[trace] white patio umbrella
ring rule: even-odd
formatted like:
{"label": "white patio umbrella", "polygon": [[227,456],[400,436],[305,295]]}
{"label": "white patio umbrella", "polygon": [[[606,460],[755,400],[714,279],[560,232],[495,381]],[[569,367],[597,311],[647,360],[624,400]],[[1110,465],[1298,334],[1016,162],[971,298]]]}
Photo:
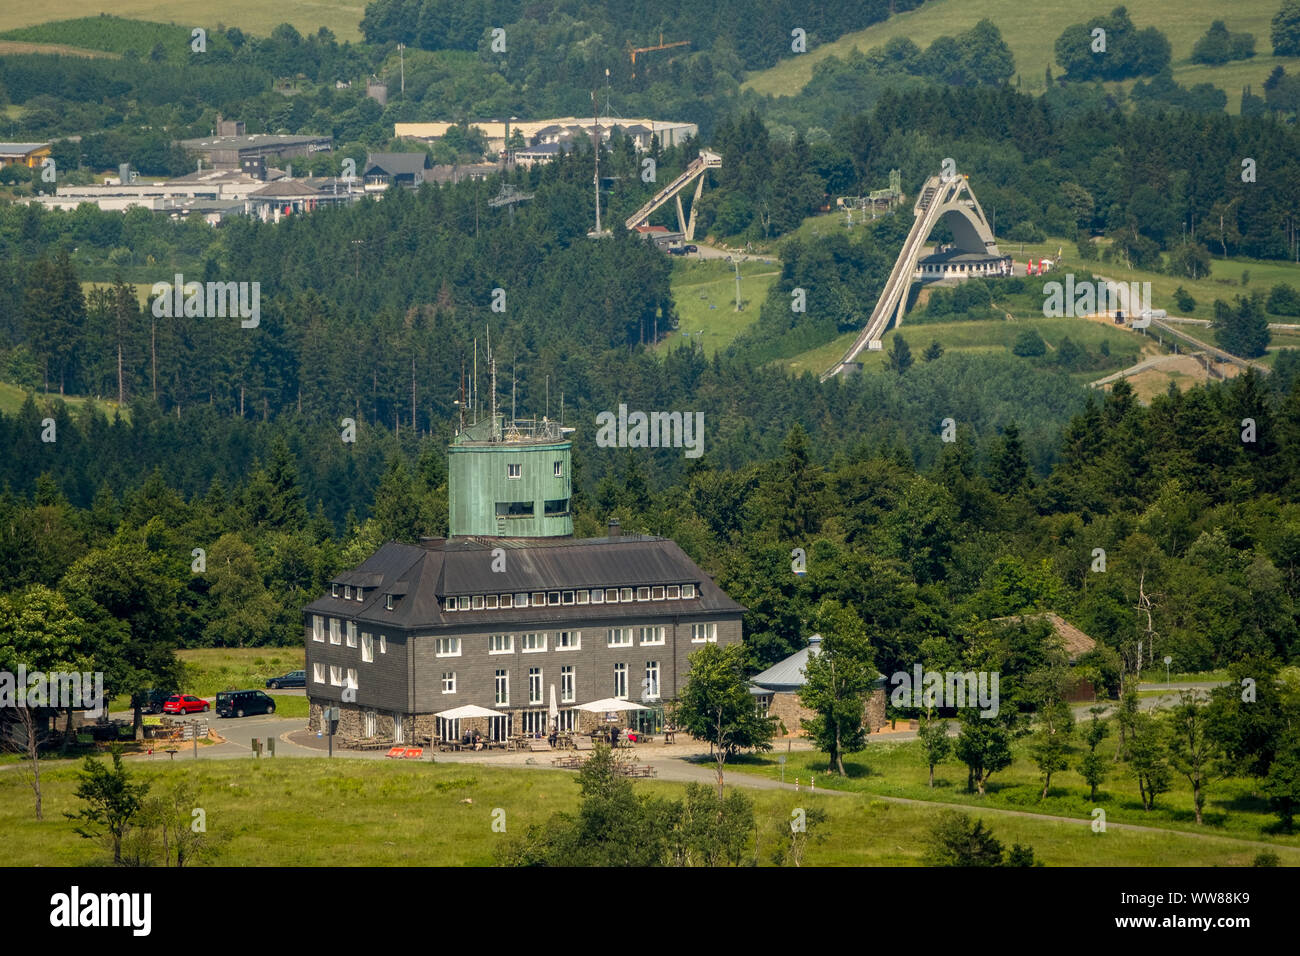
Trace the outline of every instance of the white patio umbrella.
{"label": "white patio umbrella", "polygon": [[650,709],[640,704],[627,700],[612,698],[607,698],[580,705],[576,708],[579,710],[598,713],[609,712],[618,712]]}
{"label": "white patio umbrella", "polygon": [[471,704],[436,713],[434,716],[446,719],[459,719],[479,717],[493,717],[502,716],[499,712]]}
{"label": "white patio umbrella", "polygon": [[553,683],[550,687],[550,694],[548,711],[548,715],[552,731],[558,730],[558,720],[559,712],[555,685]]}
{"label": "white patio umbrella", "polygon": [[[456,721],[469,718],[494,718],[502,715],[498,712],[471,704],[435,713],[435,717],[450,721]],[[460,724],[454,726],[458,728]]]}

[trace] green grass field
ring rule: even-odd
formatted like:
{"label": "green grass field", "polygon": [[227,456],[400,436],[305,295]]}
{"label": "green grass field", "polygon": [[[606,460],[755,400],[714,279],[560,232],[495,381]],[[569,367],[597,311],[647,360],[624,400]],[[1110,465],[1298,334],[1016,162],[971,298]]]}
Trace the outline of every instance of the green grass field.
{"label": "green grass field", "polygon": [[679,331],[658,344],[660,350],[674,349],[689,339],[700,343],[708,356],[727,346],[757,318],[759,308],[770,287],[780,276],[780,263],[774,259],[767,262],[756,260],[740,263],[742,312],[735,312],[736,284],[734,266],[723,260],[681,259],[674,263],[671,286],[679,318]]}
{"label": "green grass field", "polygon": [[[1040,316],[1007,320],[958,321],[939,323],[909,323],[905,316],[901,333],[911,349],[915,360],[920,361],[920,353],[933,341],[939,341],[946,352],[1001,352],[1009,354],[1016,337],[1027,328],[1036,329],[1048,345],[1049,355],[1066,335],[1096,355],[1102,341],[1108,342],[1112,351],[1112,362],[1099,370],[1077,373],[1080,381],[1090,381],[1133,364],[1130,360],[1145,344],[1137,333],[1081,319],[1069,318],[1044,318]],[[799,374],[806,370],[820,374],[832,366],[855,340],[858,332],[849,332],[826,344],[781,361],[792,373]],[[882,350],[878,352],[864,351],[858,358],[867,370],[883,369],[894,336],[900,334],[900,329],[890,328],[882,338]]]}
{"label": "green grass field", "polygon": [[340,42],[361,40],[358,27],[366,5],[365,0],[284,0],[270,5],[261,0],[230,0],[217,6],[204,0],[60,0],[54,9],[38,4],[7,3],[0,6],[0,31],[8,31],[49,22],[54,12],[59,20],[97,16],[102,13],[144,21],[175,24],[189,30],[195,27],[237,26],[246,33],[269,35],[274,26],[284,22],[290,23],[302,33],[314,33],[322,26],[328,27]]}
{"label": "green grass field", "polygon": [[[182,777],[194,780],[210,838],[218,842],[214,865],[263,866],[492,865],[495,844],[560,811],[574,811],[579,803],[576,775],[560,771],[461,764],[400,764],[359,760],[253,759],[142,764],[128,758],[131,772],[161,788]],[[761,861],[767,864],[771,846],[796,808],[820,807],[828,813],[827,838],[810,846],[807,865],[897,866],[918,864],[936,811],[930,807],[894,804],[862,797],[800,792],[749,791],[756,805]],[[1249,866],[1258,848],[1176,833],[1092,832],[1087,826],[985,813],[984,819],[1002,844],[1031,844],[1037,857],[1050,865],[1122,866],[1126,865]],[[31,789],[19,770],[0,771],[0,832],[5,833],[6,863],[15,866],[104,866],[111,857],[105,846],[78,836],[62,812],[75,810],[76,766],[50,766],[43,775],[45,821],[35,821]],[[657,781],[637,781],[637,788],[680,799],[683,785]],[[494,809],[505,811],[506,836],[493,830]],[[1294,863],[1296,854],[1282,847],[1283,863]]]}
{"label": "green grass field", "polygon": [[[1088,787],[1074,769],[1054,775],[1049,796],[1041,800],[1042,778],[1030,757],[1025,739],[1013,743],[1014,764],[991,777],[986,796],[966,792],[966,767],[952,758],[936,767],[936,787],[928,787],[928,773],[918,741],[871,743],[865,751],[845,757],[846,779],[828,774],[826,754],[807,751],[786,754],[785,779],[815,777],[816,787],[846,790],[867,795],[880,795],[1053,815],[1089,820],[1095,807],[1104,808],[1108,823],[1126,823],[1194,833],[1211,834],[1276,844],[1288,863],[1300,866],[1300,833],[1282,834],[1271,832],[1275,819],[1253,781],[1231,778],[1209,786],[1203,827],[1196,826],[1190,788],[1185,778],[1174,776],[1172,790],[1157,797],[1153,811],[1143,810],[1134,777],[1126,763],[1110,763],[1111,773],[1099,789],[1097,803],[1090,802]],[[744,758],[734,770],[776,778],[781,769],[774,754]],[[1098,750],[1113,756],[1116,740],[1112,721],[1112,734]],[[1070,763],[1078,763],[1077,751]]]}
{"label": "green grass field", "polygon": [[[1076,4],[1060,0],[1028,4],[1017,0],[982,0],[977,4],[956,0],[928,0],[922,7],[892,16],[888,20],[820,46],[805,54],[791,54],[776,66],[749,74],[744,87],[762,94],[794,96],[811,78],[814,64],[832,54],[843,58],[856,47],[864,52],[895,37],[907,37],[923,49],[939,36],[960,34],[985,17],[995,22],[1012,52],[1023,92],[1043,92],[1046,68],[1051,65],[1056,76],[1061,71],[1054,61],[1054,42],[1066,26],[1109,13],[1118,3]],[[1238,112],[1241,88],[1249,83],[1257,91],[1274,66],[1281,65],[1293,72],[1300,59],[1271,57],[1270,21],[1280,5],[1272,0],[1246,0],[1226,10],[1213,0],[1186,0],[1178,5],[1174,16],[1167,0],[1129,0],[1124,4],[1138,29],[1155,25],[1171,42],[1174,80],[1185,85],[1210,82],[1226,91],[1229,112]],[[1201,66],[1190,63],[1191,49],[1214,19],[1224,19],[1231,32],[1250,32],[1256,37],[1256,58],[1218,66]],[[1108,85],[1131,86],[1132,82]]]}
{"label": "green grass field", "polygon": [[[263,688],[267,679],[304,667],[305,651],[302,646],[293,647],[233,648],[209,648],[181,650],[177,655],[186,667],[187,682],[182,692],[208,697],[222,690]],[[284,716],[298,716],[287,712]]]}
{"label": "green grass field", "polygon": [[[97,404],[107,417],[111,420],[114,414],[120,410],[124,420],[130,420],[129,409],[123,408],[114,401],[101,400],[97,402],[93,399],[81,396],[60,396],[56,393],[38,393],[34,395],[38,410],[45,414],[51,411],[55,402],[61,398],[69,407],[79,409],[88,403]],[[28,391],[16,385],[0,382],[0,412],[9,415],[17,414],[26,398]]]}

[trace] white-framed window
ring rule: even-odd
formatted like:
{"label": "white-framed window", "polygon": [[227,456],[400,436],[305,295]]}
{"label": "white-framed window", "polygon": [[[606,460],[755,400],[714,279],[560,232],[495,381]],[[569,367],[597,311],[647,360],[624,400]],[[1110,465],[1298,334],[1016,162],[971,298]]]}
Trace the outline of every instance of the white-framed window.
{"label": "white-framed window", "polygon": [[364,589],[358,585],[355,590],[355,597],[358,602],[361,602],[363,599]]}
{"label": "white-framed window", "polygon": [[507,463],[507,479],[520,479],[522,476],[522,465],[517,463],[511,464]]}
{"label": "white-framed window", "polygon": [[523,712],[522,733],[529,735],[540,733],[545,734],[549,729],[549,716],[547,710],[532,710]]}
{"label": "white-framed window", "polygon": [[560,711],[558,718],[558,729],[561,731],[577,731],[579,724],[579,711],[575,708],[570,708]]}
{"label": "white-framed window", "polygon": [[442,672],[442,694],[456,694],[456,672],[451,672]]}
{"label": "white-framed window", "polygon": [[485,607],[488,609],[498,609],[498,595],[494,594],[485,596]]}
{"label": "white-framed window", "polygon": [[333,686],[342,686],[342,668],[338,665],[329,665],[330,684]]}
{"label": "white-framed window", "polygon": [[385,609],[390,611],[394,609],[394,596],[391,594],[387,594],[385,597]]}
{"label": "white-framed window", "polygon": [[377,736],[377,712],[372,710],[363,712],[363,736],[370,738]]}
{"label": "white-framed window", "polygon": [[590,603],[590,591],[587,589],[581,589],[576,592],[576,604],[581,605],[586,605]]}
{"label": "white-framed window", "polygon": [[605,589],[605,599],[606,603],[617,603],[619,600],[619,592],[617,588]]}
{"label": "white-framed window", "polygon": [[348,621],[346,625],[346,643],[349,648],[357,648],[357,624],[353,621]]}
{"label": "white-framed window", "polygon": [[363,662],[373,662],[374,658],[374,646],[373,635],[368,632],[361,632],[361,656]]}
{"label": "white-framed window", "polygon": [[489,636],[489,653],[494,654],[513,653],[513,635],[507,634],[494,634]]}
{"label": "white-framed window", "polygon": [[696,623],[691,625],[692,629],[692,634],[691,639],[692,643],[716,642],[717,638],[716,633],[716,622],[709,622],[707,623]]}
{"label": "white-framed window", "polygon": [[634,589],[630,587],[620,589],[619,598],[620,602],[629,602],[633,601]]}
{"label": "white-framed window", "polygon": [[590,593],[590,599],[592,604],[602,604],[605,600],[605,593],[603,589],[593,589]]}
{"label": "white-framed window", "polygon": [[459,608],[461,611],[470,610],[473,608],[471,597],[467,595],[459,597]]}
{"label": "white-framed window", "polygon": [[331,618],[329,624],[329,643],[335,645],[341,644],[342,636],[340,619],[335,618]]}
{"label": "white-framed window", "polygon": [[575,602],[575,591],[563,591],[561,600],[563,605],[573,605]]}
{"label": "white-framed window", "polygon": [[[435,657],[448,657],[461,656],[461,639],[457,637],[449,637],[447,638],[437,638],[435,642]],[[381,642],[384,640],[381,635]]]}
{"label": "white-framed window", "polygon": [[633,641],[632,628],[609,628],[607,635],[607,646],[631,646]]}
{"label": "white-framed window", "polygon": [[545,606],[546,602],[546,596],[545,592],[533,592],[531,595],[531,603],[533,607]]}
{"label": "white-framed window", "polygon": [[580,649],[581,645],[581,631],[562,631],[556,633],[556,641],[555,646],[557,651],[564,650],[573,650]]}
{"label": "white-framed window", "polygon": [[504,609],[512,608],[514,594],[502,594],[500,597],[500,607]]}
{"label": "white-framed window", "polygon": [[554,477],[563,477],[563,470],[562,461],[558,460],[553,462],[553,473]]}
{"label": "white-framed window", "polygon": [[642,687],[643,687],[643,700],[654,700],[660,698],[660,665],[658,661],[646,661],[645,676]]}
{"label": "white-framed window", "polygon": [[494,676],[495,688],[495,702],[497,706],[509,706],[509,675],[507,669],[497,669]]}
{"label": "white-framed window", "polygon": [[651,588],[651,599],[655,601],[660,601],[664,599],[665,590],[663,586],[656,586]]}
{"label": "white-framed window", "polygon": [[576,700],[576,675],[575,666],[571,665],[565,665],[561,667],[560,696],[562,702],[571,703]]}
{"label": "white-framed window", "polygon": [[345,585],[344,590],[344,599],[350,600],[352,597],[352,587],[349,585]]}
{"label": "white-framed window", "polygon": [[651,626],[639,628],[639,642],[642,646],[649,645],[663,645],[665,641],[666,628],[663,626]]}
{"label": "white-framed window", "polygon": [[331,583],[331,596],[335,598],[339,598],[339,585],[336,583]]}
{"label": "white-framed window", "polygon": [[696,597],[696,589],[694,584],[683,584],[681,587],[681,595],[682,599],[692,599]]}
{"label": "white-framed window", "polygon": [[312,667],[313,683],[323,684],[325,681],[325,674],[324,665],[321,663],[313,663]]}
{"label": "white-framed window", "polygon": [[614,666],[614,690],[613,697],[620,699],[627,699],[627,663],[616,663]]}
{"label": "white-framed window", "polygon": [[529,597],[528,593],[519,592],[514,594],[513,606],[517,608],[529,607]]}
{"label": "white-framed window", "polygon": [[345,686],[354,689],[359,687],[356,668],[348,668],[346,671],[345,682]]}
{"label": "white-framed window", "polygon": [[480,595],[475,595],[472,599],[472,610],[480,610],[484,609],[484,596]]}
{"label": "white-framed window", "polygon": [[548,592],[548,597],[547,604],[553,606],[561,604],[561,592],[557,591]]}
{"label": "white-framed window", "polygon": [[528,669],[529,704],[539,704],[543,703],[543,672],[541,667],[533,667]]}
{"label": "white-framed window", "polygon": [[380,649],[380,654],[386,654],[387,650],[387,645],[386,636],[381,633],[379,637]]}
{"label": "white-framed window", "polygon": [[453,596],[445,598],[445,610],[448,612],[454,612],[458,610],[458,598]]}
{"label": "white-framed window", "polygon": [[547,634],[543,632],[539,633],[526,633],[521,636],[521,648],[523,653],[530,653],[543,652],[547,650]]}
{"label": "white-framed window", "polygon": [[638,587],[636,590],[636,601],[646,601],[650,600],[650,587]]}
{"label": "white-framed window", "polygon": [[680,599],[681,593],[681,588],[677,585],[666,586],[666,592],[665,597],[669,600],[675,600]]}
{"label": "white-framed window", "polygon": [[324,642],[324,618],[320,615],[313,615],[312,620],[312,639],[317,642]]}

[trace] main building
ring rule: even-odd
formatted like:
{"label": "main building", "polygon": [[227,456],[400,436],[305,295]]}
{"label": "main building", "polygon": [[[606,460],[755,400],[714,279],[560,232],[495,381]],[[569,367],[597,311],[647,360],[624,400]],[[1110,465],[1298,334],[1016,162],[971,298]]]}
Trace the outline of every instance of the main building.
{"label": "main building", "polygon": [[497,715],[481,722],[491,739],[548,731],[553,697],[561,730],[586,730],[603,716],[576,709],[582,704],[608,698],[636,701],[647,709],[629,712],[624,723],[638,729],[656,729],[663,721],[663,703],[677,697],[687,675],[689,654],[708,643],[727,644],[741,640],[742,606],[727,596],[671,539],[622,533],[614,521],[606,537],[574,540],[570,513],[570,440],[552,421],[509,423],[495,413],[475,425],[461,426],[449,451],[450,536],[410,545],[388,542],[357,568],[334,577],[328,592],[304,608],[309,726],[321,729],[324,708],[339,707],[338,733],[346,740],[387,739],[400,743],[461,733],[464,727],[436,715],[472,703]]}

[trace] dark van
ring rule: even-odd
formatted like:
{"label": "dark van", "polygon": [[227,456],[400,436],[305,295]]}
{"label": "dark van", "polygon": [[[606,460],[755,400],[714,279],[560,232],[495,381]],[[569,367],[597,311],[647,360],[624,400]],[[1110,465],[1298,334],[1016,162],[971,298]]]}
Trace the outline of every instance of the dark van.
{"label": "dark van", "polygon": [[216,696],[216,712],[221,717],[243,717],[247,715],[275,713],[275,700],[261,690],[243,690],[237,691],[218,692]]}

